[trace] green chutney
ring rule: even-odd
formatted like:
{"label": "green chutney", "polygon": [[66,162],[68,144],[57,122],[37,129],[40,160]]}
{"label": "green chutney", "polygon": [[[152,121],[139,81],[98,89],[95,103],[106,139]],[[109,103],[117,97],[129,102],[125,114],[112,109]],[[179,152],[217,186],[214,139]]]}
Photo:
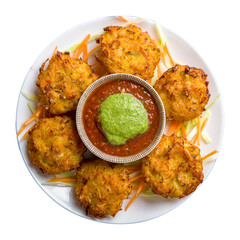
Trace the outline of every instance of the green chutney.
{"label": "green chutney", "polygon": [[99,111],[100,122],[103,130],[106,135],[108,142],[114,145],[121,145],[125,144],[127,140],[136,136],[139,134],[144,133],[148,128],[149,123],[148,122],[148,117],[147,112],[142,103],[136,98],[129,94],[115,94],[108,97],[101,105]]}

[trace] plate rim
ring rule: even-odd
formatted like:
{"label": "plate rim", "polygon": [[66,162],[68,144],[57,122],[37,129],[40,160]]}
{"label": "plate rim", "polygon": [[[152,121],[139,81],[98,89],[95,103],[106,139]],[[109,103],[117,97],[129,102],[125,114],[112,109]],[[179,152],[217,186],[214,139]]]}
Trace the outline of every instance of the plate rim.
{"label": "plate rim", "polygon": [[[160,217],[168,213],[178,207],[182,204],[186,202],[186,200],[192,196],[202,185],[201,183],[196,190],[192,193],[190,195],[186,196],[184,201],[179,202],[167,211],[157,216],[150,218],[142,220],[131,222],[112,222],[104,221],[104,217],[103,219],[92,218],[84,215],[81,215],[66,207],[55,199],[47,192],[42,184],[38,180],[34,175],[26,161],[21,150],[20,144],[21,142],[17,136],[16,138],[17,142],[20,153],[21,153],[22,159],[31,176],[37,184],[47,196],[55,202],[66,210],[78,216],[91,221],[103,223],[108,224],[131,224],[140,223],[152,220]],[[219,84],[209,66],[206,60],[204,60],[197,50],[195,50],[191,44],[186,40],[177,34],[172,31],[171,29],[167,28],[162,24],[161,25],[163,31],[167,31],[171,34],[176,36],[179,39],[188,45],[195,53],[198,57],[207,67],[208,72],[211,73],[212,78],[216,86],[217,90],[221,95],[221,97],[218,101],[220,102],[221,114],[222,123],[221,132],[220,138],[218,144],[218,151],[217,156],[208,172],[204,177],[204,183],[213,169],[216,163],[222,148],[223,139],[225,128],[225,110],[223,98],[222,94],[220,90]],[[84,22],[79,23],[65,31],[59,35],[48,44],[35,59],[24,78],[19,93],[16,106],[15,119],[15,129],[16,133],[18,132],[17,127],[17,122],[19,103],[22,90],[25,82],[33,66],[35,65],[42,53],[50,47],[56,41],[64,35],[80,27],[97,21],[101,21],[108,18],[117,18],[118,16],[113,15],[109,16],[100,17],[88,20]],[[151,19],[147,19],[143,18],[146,22],[157,23],[157,21]],[[138,16],[124,15],[124,17],[129,18],[139,18]]]}

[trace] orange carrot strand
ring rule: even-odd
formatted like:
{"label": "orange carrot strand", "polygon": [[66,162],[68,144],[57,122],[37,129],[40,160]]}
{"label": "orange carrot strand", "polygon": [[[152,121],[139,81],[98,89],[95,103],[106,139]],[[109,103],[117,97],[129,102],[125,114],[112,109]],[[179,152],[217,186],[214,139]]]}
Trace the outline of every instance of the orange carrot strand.
{"label": "orange carrot strand", "polygon": [[40,106],[26,122],[25,120],[25,122],[18,132],[17,131],[17,136],[19,136],[29,124],[38,118],[41,114],[43,110],[42,106],[41,108]]}
{"label": "orange carrot strand", "polygon": [[87,46],[86,42],[83,46],[83,58],[85,58],[88,54]]}
{"label": "orange carrot strand", "polygon": [[197,129],[197,133],[195,138],[193,142],[194,145],[197,141],[198,146],[199,145],[200,137],[199,139],[201,127],[200,122],[200,117],[196,118],[198,119]]}
{"label": "orange carrot strand", "polygon": [[57,46],[56,46],[52,55],[52,58],[57,52]]}
{"label": "orange carrot strand", "polygon": [[173,134],[174,133],[175,133],[176,128],[178,125],[178,121],[173,120],[171,121],[170,122],[170,126],[168,130],[167,135],[169,135],[169,136]]}
{"label": "orange carrot strand", "polygon": [[171,62],[172,66],[176,65],[175,64],[174,60],[173,60],[172,56],[171,56],[166,43],[165,42],[165,46],[166,52]]}
{"label": "orange carrot strand", "polygon": [[90,66],[92,67],[96,67],[94,66],[100,65],[99,62],[95,62],[95,63]]}
{"label": "orange carrot strand", "polygon": [[141,182],[132,187],[132,190],[134,190],[138,188],[143,182]]}
{"label": "orange carrot strand", "polygon": [[202,161],[203,161],[209,157],[215,154],[215,153],[219,153],[217,152],[219,151],[215,150],[211,152],[203,157],[202,156]]}
{"label": "orange carrot strand", "polygon": [[125,209],[126,212],[127,210],[130,206],[136,199],[145,188],[146,186],[146,185],[144,182],[140,184],[138,188],[137,192],[131,200],[130,200]]}
{"label": "orange carrot strand", "polygon": [[198,117],[198,132],[197,145],[200,146],[200,136],[201,128],[200,117]]}
{"label": "orange carrot strand", "polygon": [[141,167],[139,166],[134,166],[130,167],[127,167],[128,173],[129,174],[134,172],[140,170]]}
{"label": "orange carrot strand", "polygon": [[77,47],[74,51],[72,57],[74,58],[78,58],[80,55],[83,49],[84,45],[85,44],[86,44],[90,37],[90,34],[88,34],[85,38]]}
{"label": "orange carrot strand", "polygon": [[85,55],[83,60],[87,61],[87,60],[92,53],[99,48],[100,48],[100,45],[98,45],[95,47],[90,51],[89,52],[86,56]]}
{"label": "orange carrot strand", "polygon": [[127,22],[129,21],[122,16],[118,16],[122,21]]}
{"label": "orange carrot strand", "polygon": [[178,124],[174,132],[175,135],[177,135],[181,128],[181,122],[178,122]]}
{"label": "orange carrot strand", "polygon": [[201,126],[200,133],[200,135],[203,130],[208,120],[208,118],[205,118],[205,119]]}
{"label": "orange carrot strand", "polygon": [[81,54],[83,50],[83,46],[81,46],[81,47],[75,50],[72,57],[75,58],[79,58],[79,57]]}
{"label": "orange carrot strand", "polygon": [[74,177],[71,177],[67,178],[53,178],[45,182],[58,182],[71,183],[75,183],[76,182],[76,178]]}
{"label": "orange carrot strand", "polygon": [[138,179],[143,177],[142,173],[140,173],[131,178],[131,182],[133,182],[137,180],[138,180]]}
{"label": "orange carrot strand", "polygon": [[183,136],[185,139],[187,137],[186,130],[184,124],[181,122],[180,124]]}
{"label": "orange carrot strand", "polygon": [[33,128],[35,126],[33,125],[23,136],[21,140],[21,142],[25,139],[26,139],[29,134]]}
{"label": "orange carrot strand", "polygon": [[153,79],[148,79],[147,81],[151,86],[151,80]]}

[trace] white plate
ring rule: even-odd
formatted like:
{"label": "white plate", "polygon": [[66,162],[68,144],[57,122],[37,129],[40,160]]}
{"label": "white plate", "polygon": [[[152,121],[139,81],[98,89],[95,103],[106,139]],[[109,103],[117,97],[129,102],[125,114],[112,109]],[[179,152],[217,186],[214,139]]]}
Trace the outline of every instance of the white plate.
{"label": "white plate", "polygon": [[[130,207],[127,212],[123,210],[119,212],[115,217],[107,217],[101,220],[96,219],[85,215],[85,211],[79,204],[74,195],[74,191],[72,188],[64,187],[44,186],[40,184],[52,177],[51,175],[43,174],[35,167],[30,162],[27,153],[27,141],[20,142],[21,134],[18,143],[23,159],[31,175],[46,194],[50,197],[57,203],[66,209],[82,217],[108,223],[134,223],[149,220],[162,215],[175,208],[188,199],[189,196],[181,199],[166,199],[159,197],[148,197],[140,196]],[[38,57],[30,69],[23,83],[21,90],[30,93],[37,93],[37,88],[35,84],[39,69],[41,65],[46,59],[51,57],[55,47],[58,46],[58,50],[63,51],[74,44],[80,42],[89,33],[92,35],[101,32],[104,27],[111,25],[119,25],[124,23],[116,17],[106,17],[81,24],[69,30],[53,41]],[[175,61],[181,64],[185,64],[203,69],[208,74],[209,88],[211,94],[210,103],[219,95],[219,89],[213,76],[206,64],[192,47],[182,39],[166,29],[163,29],[167,40],[169,49]],[[211,107],[212,116],[206,126],[206,130],[212,139],[210,144],[201,143],[201,154],[203,155],[215,149],[220,150],[223,133],[224,118],[223,113],[223,108],[221,99]],[[19,96],[16,115],[16,132],[31,115],[31,113],[27,105],[28,100],[20,93]],[[136,24],[146,31],[156,40],[157,35],[154,26],[155,22],[149,20],[143,23]],[[215,161],[204,163],[204,181],[214,165]],[[126,208],[125,207],[129,200],[124,200],[122,209]],[[95,41],[89,44],[89,50],[95,45]],[[212,157],[216,159],[216,155]]]}

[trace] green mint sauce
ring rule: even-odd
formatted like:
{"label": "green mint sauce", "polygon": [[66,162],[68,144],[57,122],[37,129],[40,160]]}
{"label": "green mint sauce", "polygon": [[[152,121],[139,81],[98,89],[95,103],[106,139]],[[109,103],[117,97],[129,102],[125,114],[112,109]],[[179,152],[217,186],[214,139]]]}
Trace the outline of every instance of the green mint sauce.
{"label": "green mint sauce", "polygon": [[108,140],[108,142],[114,145],[120,145],[125,144],[127,140],[134,137],[139,134],[144,133],[148,128],[148,118],[146,110],[141,102],[131,95],[129,94],[115,94],[110,96],[101,104],[100,109],[100,120],[102,128]]}

